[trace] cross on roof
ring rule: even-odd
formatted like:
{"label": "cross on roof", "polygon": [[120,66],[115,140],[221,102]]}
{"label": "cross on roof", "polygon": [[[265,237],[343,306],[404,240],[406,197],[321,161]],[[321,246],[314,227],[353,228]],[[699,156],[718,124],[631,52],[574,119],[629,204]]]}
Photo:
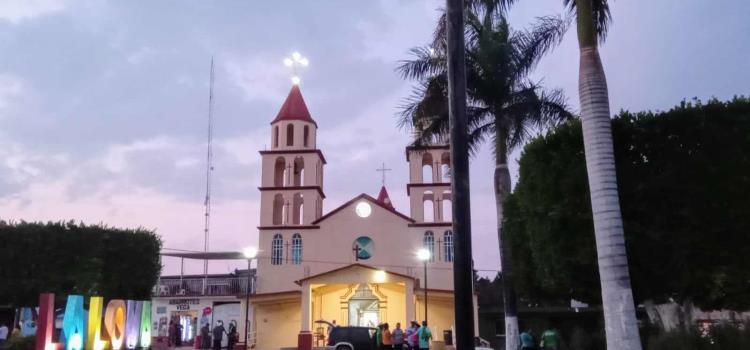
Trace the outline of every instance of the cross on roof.
{"label": "cross on roof", "polygon": [[375,170],[382,173],[382,184],[384,187],[385,183],[386,175],[386,171],[392,171],[392,169],[388,168],[385,167],[385,163],[382,163],[382,167]]}

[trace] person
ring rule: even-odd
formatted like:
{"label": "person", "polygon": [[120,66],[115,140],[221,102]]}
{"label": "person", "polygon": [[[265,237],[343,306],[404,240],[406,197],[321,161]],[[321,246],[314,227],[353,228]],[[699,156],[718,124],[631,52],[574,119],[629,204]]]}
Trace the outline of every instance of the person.
{"label": "person", "polygon": [[235,345],[238,341],[239,336],[237,330],[236,321],[232,320],[229,325],[229,329],[227,333],[228,337],[228,341],[227,350],[233,350]]}
{"label": "person", "polygon": [[418,349],[418,341],[417,337],[418,323],[415,321],[411,321],[409,328],[407,328],[405,336],[407,344],[407,349],[411,350],[415,350]]}
{"label": "person", "polygon": [[523,350],[534,350],[535,348],[535,342],[531,332],[531,330],[527,329],[520,334],[520,338],[521,348]]}
{"label": "person", "polygon": [[540,347],[545,350],[558,350],[558,334],[557,330],[553,328],[548,328],[550,329],[545,330],[541,336],[541,340]]}
{"label": "person", "polygon": [[11,333],[10,338],[12,340],[14,340],[22,336],[22,332],[20,326],[16,325]]}
{"label": "person", "polygon": [[332,320],[331,325],[330,323],[327,327],[327,337],[330,337],[330,334],[333,328],[337,327],[336,320]]}
{"label": "person", "polygon": [[404,333],[402,329],[401,330],[401,325],[400,323],[396,323],[396,327],[391,334],[391,338],[393,346],[393,349],[403,350],[404,338]]}
{"label": "person", "polygon": [[168,347],[172,347],[176,338],[175,333],[176,335],[176,328],[175,324],[174,319],[171,319],[168,328]]}
{"label": "person", "polygon": [[8,327],[4,324],[0,324],[0,347],[3,347],[4,345],[7,340],[9,331]]}
{"label": "person", "polygon": [[422,350],[429,350],[429,346],[432,335],[430,330],[427,325],[427,321],[423,319],[422,325],[417,332],[419,349]]}
{"label": "person", "polygon": [[205,350],[210,348],[211,347],[210,334],[210,328],[208,323],[205,323],[201,329],[200,331],[201,341],[201,349]]}
{"label": "person", "polygon": [[221,350],[222,346],[222,342],[224,333],[226,333],[225,329],[223,325],[223,321],[220,320],[216,322],[216,326],[214,327],[212,332],[213,340],[213,350]]}
{"label": "person", "polygon": [[182,345],[183,326],[179,322],[175,322],[175,346],[177,347],[181,347]]}
{"label": "person", "polygon": [[378,349],[378,350],[382,348],[382,337],[383,325],[381,324],[379,325],[378,325],[374,335],[374,337],[376,341],[376,349]]}
{"label": "person", "polygon": [[383,324],[382,341],[382,349],[392,349],[391,334],[388,323]]}

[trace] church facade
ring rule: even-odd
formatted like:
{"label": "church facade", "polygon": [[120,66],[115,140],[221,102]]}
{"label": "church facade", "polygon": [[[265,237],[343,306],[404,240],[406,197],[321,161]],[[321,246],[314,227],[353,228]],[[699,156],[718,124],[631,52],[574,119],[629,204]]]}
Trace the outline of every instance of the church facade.
{"label": "church facade", "polygon": [[[411,204],[408,214],[398,211],[392,204],[384,186],[376,198],[363,193],[323,214],[325,156],[317,146],[317,124],[310,114],[299,88],[295,84],[271,125],[271,148],[259,152],[262,159],[261,200],[256,294],[250,297],[251,319],[250,346],[259,349],[278,349],[288,347],[304,349],[325,345],[326,324],[317,321],[336,321],[336,325],[373,326],[388,322],[392,329],[398,322],[405,328],[410,320],[428,320],[436,341],[442,340],[443,331],[453,328],[453,235],[450,208],[449,150],[447,144],[418,148],[406,147],[406,156],[410,174],[407,189]],[[431,254],[425,266],[415,255],[420,248],[427,248]]]}

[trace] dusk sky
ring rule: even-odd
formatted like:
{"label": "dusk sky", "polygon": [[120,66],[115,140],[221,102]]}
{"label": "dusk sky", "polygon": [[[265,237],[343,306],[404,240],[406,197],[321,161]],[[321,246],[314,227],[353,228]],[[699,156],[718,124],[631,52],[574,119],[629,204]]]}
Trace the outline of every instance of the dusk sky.
{"label": "dusk sky", "polygon": [[[380,186],[380,174],[374,170],[383,162],[390,168],[386,185],[397,209],[407,214],[405,145],[410,141],[407,132],[396,127],[398,107],[412,85],[394,72],[399,60],[408,59],[408,48],[428,44],[443,1],[120,1],[0,0],[0,220],[69,220],[157,230],[168,248],[199,250],[203,248],[203,200],[205,189],[205,150],[210,60],[215,57],[215,147],[211,249],[234,250],[257,243],[260,166],[259,153],[270,143],[270,122],[275,116],[291,86],[289,72],[281,60],[297,50],[310,60],[310,66],[300,71],[302,92],[318,127],[318,145],[326,157],[324,213],[363,192],[375,196]],[[608,38],[601,50],[609,85],[612,111],[664,110],[690,97],[727,99],[736,94],[750,94],[750,0],[619,0],[610,2],[614,21]],[[471,165],[472,222],[476,267],[490,274],[499,268],[490,150],[485,146]],[[578,53],[574,27],[561,45],[543,60],[533,75],[547,86],[564,89],[570,105],[577,111]],[[564,13],[562,0],[522,0],[510,10],[511,26],[522,29],[539,16]],[[212,262],[211,272],[226,272],[239,265],[227,262]],[[176,260],[165,259],[165,275],[180,271]],[[201,273],[202,262],[186,263],[186,272]],[[514,183],[517,179],[516,150],[511,166]]]}

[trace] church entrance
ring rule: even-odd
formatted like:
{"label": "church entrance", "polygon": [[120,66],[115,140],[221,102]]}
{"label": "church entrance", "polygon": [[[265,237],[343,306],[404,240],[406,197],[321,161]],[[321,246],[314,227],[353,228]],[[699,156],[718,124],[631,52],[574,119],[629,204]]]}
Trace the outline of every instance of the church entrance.
{"label": "church entrance", "polygon": [[354,294],[349,300],[348,304],[349,310],[349,325],[353,326],[372,327],[376,327],[379,323],[379,301],[367,284],[360,284]]}

